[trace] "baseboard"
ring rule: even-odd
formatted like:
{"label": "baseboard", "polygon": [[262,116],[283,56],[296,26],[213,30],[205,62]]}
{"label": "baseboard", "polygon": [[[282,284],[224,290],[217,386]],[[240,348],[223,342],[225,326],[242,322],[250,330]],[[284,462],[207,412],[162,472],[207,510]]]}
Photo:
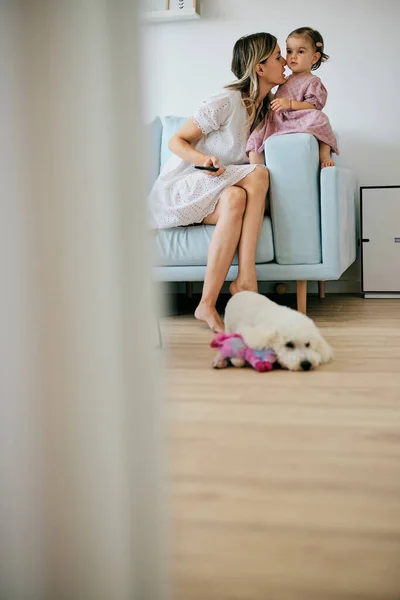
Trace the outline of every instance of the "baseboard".
{"label": "baseboard", "polygon": [[[357,259],[342,275],[339,280],[331,281],[326,281],[325,289],[326,295],[333,294],[361,294],[361,288],[360,263]],[[274,294],[277,283],[284,283],[287,288],[287,293],[291,294],[296,293],[296,281],[286,281],[284,280],[259,282],[259,292],[266,294]],[[170,293],[175,294],[186,294],[186,283],[172,282],[165,285],[165,289]],[[318,281],[309,281],[307,288],[308,294],[318,294]],[[203,286],[203,282],[193,282],[193,294],[200,294]],[[229,282],[224,284],[221,293],[229,293]]]}
{"label": "baseboard", "polygon": [[393,299],[400,298],[400,293],[365,293],[363,294],[365,299],[384,299],[382,298]]}

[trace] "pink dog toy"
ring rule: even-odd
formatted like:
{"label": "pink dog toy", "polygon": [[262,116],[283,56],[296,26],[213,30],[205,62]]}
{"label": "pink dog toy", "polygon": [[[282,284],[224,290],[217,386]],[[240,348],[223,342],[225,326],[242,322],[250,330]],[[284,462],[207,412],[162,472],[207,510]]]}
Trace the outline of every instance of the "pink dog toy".
{"label": "pink dog toy", "polygon": [[223,368],[227,367],[230,361],[236,367],[242,367],[247,363],[259,372],[271,371],[276,360],[276,356],[271,349],[255,350],[247,346],[240,334],[234,333],[221,333],[216,336],[210,344],[212,348],[217,348],[218,352],[213,362],[213,368]]}

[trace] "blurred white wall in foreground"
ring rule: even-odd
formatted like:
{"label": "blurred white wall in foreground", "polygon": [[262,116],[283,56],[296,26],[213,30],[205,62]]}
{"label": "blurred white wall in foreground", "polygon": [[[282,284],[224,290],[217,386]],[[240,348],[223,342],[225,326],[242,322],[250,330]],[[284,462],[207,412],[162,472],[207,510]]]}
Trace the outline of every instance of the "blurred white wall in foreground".
{"label": "blurred white wall in foreground", "polygon": [[154,317],[147,251],[148,238],[142,177],[144,170],[140,121],[136,8],[134,2],[105,0],[5,0],[0,3],[0,61],[2,101],[0,107],[0,193],[2,209],[0,223],[1,294],[0,299],[0,599],[63,600],[120,599],[157,600],[165,597],[163,566],[163,500],[161,455],[163,442],[161,401],[156,388],[157,359],[154,336]]}

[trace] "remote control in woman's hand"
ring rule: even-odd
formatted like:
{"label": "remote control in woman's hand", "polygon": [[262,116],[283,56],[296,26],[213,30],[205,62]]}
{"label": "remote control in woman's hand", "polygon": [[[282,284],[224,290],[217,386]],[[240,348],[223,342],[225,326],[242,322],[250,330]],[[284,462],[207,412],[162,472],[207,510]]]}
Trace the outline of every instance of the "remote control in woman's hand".
{"label": "remote control in woman's hand", "polygon": [[194,165],[194,168],[201,170],[204,170],[212,172],[216,172],[218,171],[220,167],[216,167],[211,165],[209,166],[204,166]]}

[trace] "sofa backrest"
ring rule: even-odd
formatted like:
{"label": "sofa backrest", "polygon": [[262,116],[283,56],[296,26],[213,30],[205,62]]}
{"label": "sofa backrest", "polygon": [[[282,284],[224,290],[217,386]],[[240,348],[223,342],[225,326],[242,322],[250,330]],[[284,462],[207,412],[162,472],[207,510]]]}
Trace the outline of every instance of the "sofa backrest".
{"label": "sofa backrest", "polygon": [[180,127],[187,121],[187,117],[171,116],[166,116],[161,118],[157,117],[147,125],[148,151],[148,189],[150,189],[155,181],[164,165],[171,155],[168,145],[169,140]]}
{"label": "sofa backrest", "polygon": [[171,153],[168,147],[168,143],[171,138],[184,124],[187,120],[187,117],[171,116],[166,116],[161,118],[162,124],[161,150],[160,157],[160,170],[162,169],[167,161],[170,157]]}
{"label": "sofa backrest", "polygon": [[152,122],[146,125],[146,134],[147,176],[147,191],[150,191],[151,188],[158,176],[160,171],[160,156],[162,132],[162,123],[160,118],[156,117]]}
{"label": "sofa backrest", "polygon": [[171,116],[166,116],[161,118],[157,117],[150,123],[146,127],[148,155],[148,189],[150,189],[155,181],[164,165],[171,155],[168,145],[169,140],[180,127],[187,121],[187,117]]}

